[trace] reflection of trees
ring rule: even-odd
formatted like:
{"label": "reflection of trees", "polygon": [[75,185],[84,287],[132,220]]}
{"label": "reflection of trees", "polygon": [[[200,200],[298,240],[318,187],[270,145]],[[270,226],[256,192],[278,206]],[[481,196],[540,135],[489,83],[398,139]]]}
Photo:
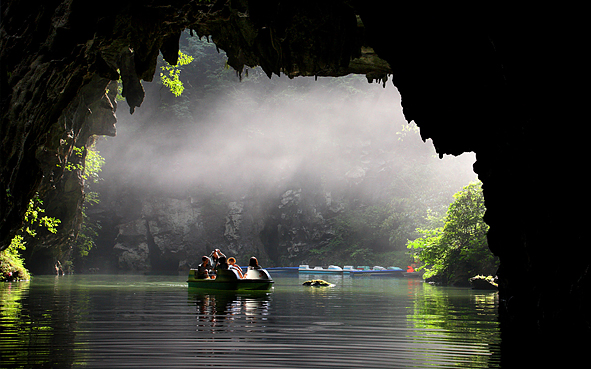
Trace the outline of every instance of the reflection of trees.
{"label": "reflection of trees", "polygon": [[61,278],[56,277],[54,285],[37,284],[32,287],[29,282],[7,283],[0,285],[0,351],[2,351],[2,363],[8,367],[69,367],[73,364],[75,328],[72,324],[76,321],[73,311],[72,304],[74,299],[68,287],[66,293],[60,289]]}
{"label": "reflection of trees", "polygon": [[267,317],[269,313],[270,301],[270,294],[266,292],[239,293],[231,291],[222,291],[218,292],[198,293],[190,293],[190,301],[194,301],[196,305],[197,332],[224,333],[234,333],[255,331],[260,332],[265,331]]}
{"label": "reflection of trees", "polygon": [[3,327],[11,326],[11,323],[15,323],[18,319],[20,315],[22,307],[21,299],[28,293],[30,282],[28,281],[24,281],[22,282],[12,282],[0,283],[0,299],[1,303],[0,308],[0,315],[2,318]]}
{"label": "reflection of trees", "polygon": [[26,359],[26,350],[21,350],[20,347],[26,347],[27,343],[20,334],[23,324],[20,319],[22,312],[22,299],[28,293],[29,285],[29,281],[24,282],[18,282],[0,283],[0,351],[3,365],[21,365]]}
{"label": "reflection of trees", "polygon": [[[497,292],[476,293],[468,289],[449,288],[432,286],[426,283],[422,283],[422,293],[417,293],[416,286],[411,285],[409,280],[409,294],[415,294],[413,309],[406,319],[413,325],[413,336],[409,337],[413,343],[414,350],[423,351],[428,356],[429,347],[439,350],[458,342],[468,342],[475,348],[470,350],[466,347],[462,347],[462,357],[453,357],[452,350],[450,352],[453,361],[471,362],[471,367],[488,367],[494,360],[498,358],[500,339],[496,314],[498,303],[498,296]],[[493,354],[493,359],[489,356]]]}

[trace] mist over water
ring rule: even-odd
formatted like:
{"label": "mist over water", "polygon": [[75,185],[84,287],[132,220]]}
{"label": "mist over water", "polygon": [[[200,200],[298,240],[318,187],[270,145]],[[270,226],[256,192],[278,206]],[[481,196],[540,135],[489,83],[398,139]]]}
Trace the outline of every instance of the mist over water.
{"label": "mist over water", "polygon": [[[142,190],[173,193],[179,196],[198,190],[234,193],[237,188],[248,186],[263,191],[281,187],[297,178],[321,178],[323,182],[341,186],[369,179],[369,174],[390,173],[396,161],[425,160],[425,156],[436,155],[431,142],[422,143],[417,132],[407,131],[409,127],[402,114],[398,90],[392,85],[370,84],[361,76],[313,79],[301,77],[291,80],[286,77],[268,79],[255,71],[242,82],[236,78],[217,93],[197,99],[192,90],[173,101],[162,96],[168,93],[154,83],[145,85],[147,96],[142,108],[131,116],[122,108],[118,110],[118,137],[98,143],[98,148],[108,161],[101,176],[118,180]],[[466,183],[477,178],[470,168],[475,156],[465,153],[462,157],[439,160],[436,171],[447,178],[452,172]]]}
{"label": "mist over water", "polygon": [[181,77],[186,89],[178,99],[158,82],[145,83],[146,97],[142,107],[130,116],[123,101],[118,113],[118,137],[98,141],[97,148],[107,161],[100,176],[105,180],[90,189],[99,193],[100,203],[88,212],[101,228],[93,264],[100,268],[141,271],[160,270],[177,271],[191,264],[217,247],[238,258],[248,258],[255,254],[265,266],[337,263],[407,265],[407,240],[417,238],[416,228],[425,224],[428,211],[444,215],[456,192],[477,178],[472,169],[474,154],[439,159],[431,142],[422,141],[417,127],[404,119],[397,89],[393,85],[369,84],[364,76],[349,76],[338,78],[269,78],[259,69],[252,70],[240,80],[233,71],[223,69],[224,59],[212,47],[201,43],[188,53],[199,56],[192,69],[182,70]]}

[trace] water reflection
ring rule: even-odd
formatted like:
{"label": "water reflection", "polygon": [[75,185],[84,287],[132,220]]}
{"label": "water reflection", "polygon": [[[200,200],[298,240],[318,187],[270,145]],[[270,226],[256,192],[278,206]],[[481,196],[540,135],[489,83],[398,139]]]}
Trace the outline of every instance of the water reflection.
{"label": "water reflection", "polygon": [[253,332],[262,332],[266,326],[266,322],[268,318],[271,301],[271,292],[256,292],[240,293],[232,291],[201,292],[189,290],[189,301],[196,306],[197,331],[213,333],[228,332],[232,333],[240,331]]}
{"label": "water reflection", "polygon": [[[1,334],[0,347],[2,354],[2,367],[53,367],[70,366],[73,362],[74,340],[75,336],[72,332],[76,325],[75,315],[70,294],[60,292],[58,279],[47,279],[43,289],[48,293],[39,294],[39,288],[30,282],[13,282],[0,284],[0,330]],[[62,324],[65,320],[69,324]]]}
{"label": "water reflection", "polygon": [[203,360],[220,368],[232,368],[257,363],[257,367],[306,368],[454,367],[475,368],[496,367],[499,337],[496,319],[497,294],[487,292],[480,293],[465,289],[434,287],[412,279],[359,278],[323,276],[335,286],[326,288],[304,287],[300,277],[274,277],[276,284],[272,292],[201,292],[187,289],[185,277],[109,276],[67,276],[63,277],[36,277],[31,283],[0,284],[0,337],[1,367],[84,367],[99,368],[144,367],[202,367]]}
{"label": "water reflection", "polygon": [[[430,358],[435,351],[441,356],[442,363],[448,360],[464,367],[494,367],[499,365],[500,355],[500,342],[498,332],[498,322],[496,318],[496,311],[498,304],[498,293],[489,291],[473,292],[467,298],[465,289],[435,287],[425,283],[420,294],[414,294],[413,305],[411,312],[407,317],[414,327],[410,336],[412,349],[418,357]],[[409,292],[413,289],[409,284]]]}
{"label": "water reflection", "polygon": [[23,295],[27,294],[30,284],[29,280],[22,282],[10,282],[0,283],[0,315],[5,323],[6,324],[14,323],[18,322],[18,318],[22,309],[22,305],[21,300]]}

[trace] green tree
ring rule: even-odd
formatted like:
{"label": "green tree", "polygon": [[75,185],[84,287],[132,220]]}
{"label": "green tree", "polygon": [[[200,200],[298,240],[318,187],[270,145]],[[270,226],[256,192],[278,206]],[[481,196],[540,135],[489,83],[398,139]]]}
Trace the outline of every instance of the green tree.
{"label": "green tree", "polygon": [[429,220],[430,227],[416,229],[421,237],[407,243],[407,247],[414,250],[419,260],[425,265],[421,268],[426,270],[425,277],[442,284],[451,285],[467,285],[469,278],[481,274],[494,274],[498,266],[498,260],[489,250],[486,237],[489,227],[483,220],[485,210],[484,199],[480,182],[470,184],[454,195],[454,201],[449,207],[446,214],[440,221],[433,219]]}
{"label": "green tree", "polygon": [[5,280],[26,280],[30,279],[30,275],[24,264],[24,260],[20,251],[26,250],[24,238],[24,234],[35,238],[38,229],[44,228],[50,232],[55,234],[60,223],[59,219],[54,218],[42,215],[46,211],[42,208],[43,202],[39,198],[37,193],[34,198],[30,200],[24,219],[26,223],[12,240],[8,248],[0,252],[0,281]]}
{"label": "green tree", "polygon": [[385,204],[366,206],[356,209],[348,209],[334,218],[334,237],[326,245],[309,251],[315,257],[311,260],[326,263],[365,265],[383,265],[387,266],[400,265],[407,265],[411,260],[407,254],[406,249],[400,250],[396,245],[396,235],[399,221],[395,219],[394,209]]}

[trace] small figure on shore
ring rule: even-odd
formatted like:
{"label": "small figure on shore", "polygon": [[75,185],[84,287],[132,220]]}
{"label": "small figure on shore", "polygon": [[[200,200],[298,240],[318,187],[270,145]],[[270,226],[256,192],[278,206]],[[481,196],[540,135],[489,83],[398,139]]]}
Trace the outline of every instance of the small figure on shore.
{"label": "small figure on shore", "polygon": [[57,276],[64,275],[66,274],[64,272],[62,266],[59,260],[58,260],[55,265],[56,274]]}

